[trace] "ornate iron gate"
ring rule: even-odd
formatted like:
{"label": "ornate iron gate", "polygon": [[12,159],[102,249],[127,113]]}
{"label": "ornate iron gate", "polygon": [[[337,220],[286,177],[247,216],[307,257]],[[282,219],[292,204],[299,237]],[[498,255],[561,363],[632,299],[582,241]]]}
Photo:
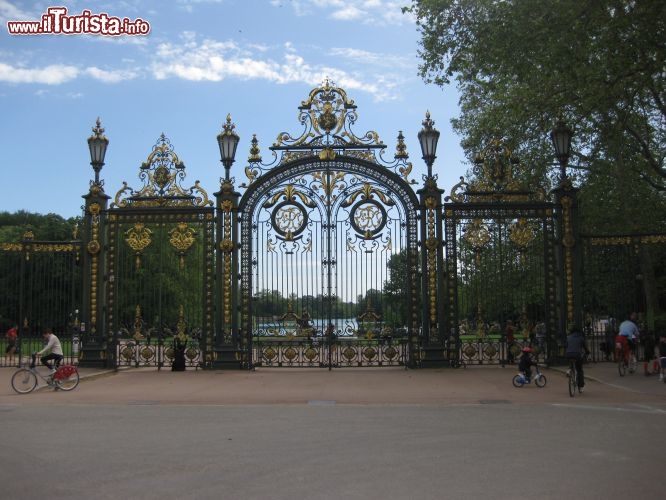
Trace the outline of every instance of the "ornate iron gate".
{"label": "ornate iron gate", "polygon": [[518,355],[522,346],[530,343],[544,359],[554,356],[558,337],[558,294],[556,288],[556,264],[554,220],[555,205],[547,201],[544,190],[529,190],[514,177],[513,170],[517,165],[509,150],[500,142],[494,141],[480,155],[475,170],[475,181],[468,183],[461,177],[461,182],[453,188],[444,208],[446,251],[446,294],[450,306],[446,331],[452,332],[453,353],[466,363],[511,363]]}
{"label": "ornate iron gate", "polygon": [[327,83],[314,89],[300,108],[300,121],[306,128],[298,138],[282,132],[271,148],[275,159],[272,165],[262,164],[255,137],[247,172],[249,182],[238,206],[240,225],[240,345],[245,366],[334,367],[408,365],[415,363],[419,328],[418,298],[419,289],[417,235],[418,201],[407,179],[410,167],[401,135],[393,163],[384,163],[380,157],[385,147],[374,131],[358,137],[349,129],[356,119],[356,107],[343,90]]}
{"label": "ornate iron gate", "polygon": [[142,166],[139,175],[144,185],[136,191],[125,184],[115,197],[109,209],[100,214],[105,220],[107,242],[105,291],[106,307],[104,326],[109,335],[107,352],[115,358],[115,366],[172,366],[177,349],[183,350],[186,365],[196,367],[205,364],[204,353],[213,336],[214,280],[213,276],[214,214],[212,201],[198,183],[188,189],[182,187],[186,169],[163,134]]}
{"label": "ornate iron gate", "polygon": [[[632,311],[638,314],[642,343],[657,333],[663,332],[666,327],[666,318],[660,313],[666,305],[664,287],[661,282],[666,260],[666,234],[662,233],[643,234],[586,235],[582,238],[583,246],[583,283],[582,290],[586,336],[591,347],[594,360],[611,360],[613,356],[614,337],[620,324]],[[645,347],[650,351],[650,344],[641,346],[641,350]]]}
{"label": "ornate iron gate", "polygon": [[[9,327],[18,326],[18,342],[15,356],[4,356],[3,363],[18,364],[20,359],[43,347],[42,332],[47,328],[51,328],[61,341],[67,362],[76,362],[78,355],[78,346],[79,309],[81,302],[81,272],[80,268],[81,242],[76,239],[65,241],[37,241],[32,231],[26,231],[21,241],[14,243],[1,243],[0,248],[0,287],[2,294],[0,301],[0,325],[3,342],[5,332]],[[1,353],[5,353],[4,344]]]}
{"label": "ornate iron gate", "polygon": [[[270,149],[273,161],[264,163],[256,136],[252,140],[244,184],[236,185],[230,173],[239,139],[229,116],[218,139],[225,172],[213,204],[199,184],[183,189],[184,167],[163,136],[139,171],[144,186],[136,192],[125,185],[110,205],[99,177],[104,155],[92,160],[95,178],[86,197],[83,316],[86,320],[84,360],[88,365],[115,366],[122,364],[163,366],[174,358],[175,338],[187,343],[189,365],[216,368],[252,368],[258,366],[333,367],[370,366],[444,366],[462,361],[477,363],[509,363],[522,343],[531,342],[549,359],[556,358],[567,323],[579,324],[577,237],[575,191],[564,177],[550,202],[544,192],[524,187],[513,177],[514,159],[503,145],[494,141],[482,154],[474,182],[456,185],[445,203],[432,171],[438,135],[428,114],[418,137],[428,170],[422,187],[415,193],[404,138],[400,132],[392,160],[384,159],[385,147],[375,132],[355,135],[356,106],[344,90],[327,82],[311,91],[299,108],[302,134],[280,133]],[[107,141],[98,125],[89,141],[92,153]]]}

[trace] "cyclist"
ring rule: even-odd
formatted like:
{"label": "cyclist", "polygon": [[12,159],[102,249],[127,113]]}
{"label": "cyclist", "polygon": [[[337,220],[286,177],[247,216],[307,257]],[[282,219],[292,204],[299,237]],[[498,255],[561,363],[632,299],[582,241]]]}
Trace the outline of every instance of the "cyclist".
{"label": "cyclist", "polygon": [[627,349],[633,354],[635,352],[636,342],[640,336],[638,328],[636,324],[637,313],[631,312],[628,318],[619,325],[619,330],[618,335],[616,338],[616,342],[622,343],[623,353],[626,357]]}
{"label": "cyclist", "polygon": [[577,379],[579,392],[581,392],[585,384],[584,378],[583,363],[584,357],[588,355],[590,351],[587,346],[585,339],[582,333],[579,329],[572,327],[566,341],[566,348],[565,355],[568,360],[574,361],[576,370],[578,374],[578,378]]}
{"label": "cyclist", "polygon": [[[52,333],[51,329],[47,328],[43,333],[44,340],[47,340],[47,345],[41,350],[33,354],[38,355],[42,355],[47,352],[49,353],[40,358],[41,363],[45,366],[49,368],[52,373],[53,373],[64,357],[60,341],[56,335]],[[54,360],[54,366],[52,366],[47,362],[50,360]]]}
{"label": "cyclist", "polygon": [[526,383],[530,383],[531,373],[531,367],[536,366],[536,362],[533,361],[531,357],[532,349],[528,346],[524,346],[521,351],[522,353],[519,359],[519,366],[518,364],[519,371],[523,373],[525,378]]}

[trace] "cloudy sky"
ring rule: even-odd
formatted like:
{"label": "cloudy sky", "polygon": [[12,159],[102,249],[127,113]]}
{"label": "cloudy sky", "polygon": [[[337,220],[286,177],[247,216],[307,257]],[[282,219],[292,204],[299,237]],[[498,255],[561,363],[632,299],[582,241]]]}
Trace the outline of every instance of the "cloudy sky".
{"label": "cloudy sky", "polygon": [[[232,174],[241,184],[252,137],[256,133],[264,158],[280,131],[301,135],[297,108],[313,88],[328,79],[345,90],[358,107],[354,130],[359,136],[370,130],[376,131],[392,157],[399,131],[403,131],[418,182],[425,170],[416,136],[427,109],[442,133],[435,170],[446,194],[466,169],[458,138],[450,130],[449,120],[458,113],[455,87],[443,89],[424,84],[417,74],[417,33],[412,19],[400,12],[408,0],[201,0],[69,1],[55,2],[0,0],[0,146],[3,193],[0,197],[0,211],[25,210],[68,217],[80,215],[82,199],[93,176],[86,141],[99,115],[110,143],[102,176],[107,194],[114,196],[125,180],[131,187],[141,187],[137,171],[163,132],[186,165],[186,187],[199,180],[210,195],[218,189],[222,172],[216,138],[229,112],[241,138]],[[125,18],[147,35],[65,34],[14,35],[14,22],[47,20],[52,6],[66,6],[68,16],[81,16],[80,29],[94,29],[106,13],[105,29],[111,30]]]}

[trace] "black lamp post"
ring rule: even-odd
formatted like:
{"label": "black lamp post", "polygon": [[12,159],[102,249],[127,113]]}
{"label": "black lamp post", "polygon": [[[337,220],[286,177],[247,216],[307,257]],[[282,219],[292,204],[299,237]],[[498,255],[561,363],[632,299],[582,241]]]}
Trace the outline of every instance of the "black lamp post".
{"label": "black lamp post", "polygon": [[425,120],[422,122],[423,128],[419,131],[418,136],[421,148],[423,160],[426,162],[428,169],[428,177],[432,177],[432,166],[436,157],[436,153],[437,145],[440,134],[440,132],[434,128],[434,121],[431,120],[429,111],[427,111]]}
{"label": "black lamp post", "polygon": [[550,136],[555,149],[556,156],[560,164],[560,181],[562,182],[566,180],[567,176],[566,170],[570,154],[571,140],[573,134],[572,130],[568,127],[564,121],[560,119],[557,123],[555,127],[551,132]]}
{"label": "black lamp post", "polygon": [[109,142],[108,138],[104,134],[104,128],[102,128],[99,116],[96,121],[96,126],[92,129],[93,135],[87,139],[88,142],[92,167],[93,167],[95,174],[95,183],[99,184],[99,173],[103,167],[107,147]]}
{"label": "black lamp post", "polygon": [[223,130],[217,137],[222,162],[225,168],[225,180],[230,180],[230,169],[235,160],[236,149],[239,142],[239,136],[234,132],[235,125],[231,123],[231,119],[230,115],[227,115],[226,122],[223,126]]}

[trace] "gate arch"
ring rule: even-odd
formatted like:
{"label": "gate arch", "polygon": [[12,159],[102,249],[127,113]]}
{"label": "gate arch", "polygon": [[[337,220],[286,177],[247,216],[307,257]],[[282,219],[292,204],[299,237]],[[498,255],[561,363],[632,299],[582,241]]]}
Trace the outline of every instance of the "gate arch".
{"label": "gate arch", "polygon": [[413,365],[420,327],[419,310],[418,238],[419,202],[407,178],[410,168],[401,135],[393,164],[382,161],[381,153],[385,147],[374,131],[359,139],[348,127],[356,120],[355,106],[342,89],[327,84],[314,89],[301,107],[301,122],[306,126],[302,136],[294,138],[283,132],[271,149],[274,155],[274,166],[263,165],[258,157],[246,170],[250,182],[238,205],[240,232],[239,343],[249,366],[319,366],[323,367]]}

